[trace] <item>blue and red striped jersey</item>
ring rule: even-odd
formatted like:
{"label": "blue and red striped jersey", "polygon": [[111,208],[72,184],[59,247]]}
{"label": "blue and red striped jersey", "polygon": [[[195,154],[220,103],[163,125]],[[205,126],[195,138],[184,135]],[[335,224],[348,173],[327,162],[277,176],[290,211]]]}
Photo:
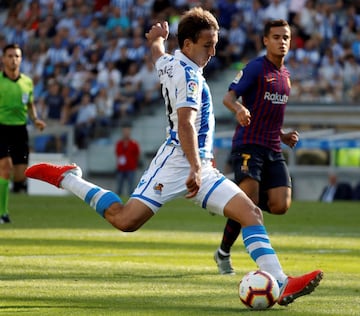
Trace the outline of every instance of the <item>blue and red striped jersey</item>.
{"label": "blue and red striped jersey", "polygon": [[233,149],[244,144],[258,144],[279,152],[281,151],[280,131],[282,127],[284,118],[285,110],[291,87],[289,71],[284,65],[279,69],[264,56],[251,60],[237,75],[229,87],[229,90],[233,90],[238,98],[241,97],[241,103],[250,111],[251,117],[251,122],[249,126],[243,127],[238,124],[233,137]]}

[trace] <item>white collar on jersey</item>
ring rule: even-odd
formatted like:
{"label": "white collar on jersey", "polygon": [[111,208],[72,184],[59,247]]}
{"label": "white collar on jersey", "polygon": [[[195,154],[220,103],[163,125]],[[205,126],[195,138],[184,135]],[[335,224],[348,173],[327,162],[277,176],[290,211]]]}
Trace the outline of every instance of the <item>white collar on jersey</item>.
{"label": "white collar on jersey", "polygon": [[200,67],[190,59],[184,54],[180,51],[182,50],[177,49],[174,54],[175,58],[180,60],[191,66],[195,71],[199,71],[201,73],[203,72],[203,68]]}

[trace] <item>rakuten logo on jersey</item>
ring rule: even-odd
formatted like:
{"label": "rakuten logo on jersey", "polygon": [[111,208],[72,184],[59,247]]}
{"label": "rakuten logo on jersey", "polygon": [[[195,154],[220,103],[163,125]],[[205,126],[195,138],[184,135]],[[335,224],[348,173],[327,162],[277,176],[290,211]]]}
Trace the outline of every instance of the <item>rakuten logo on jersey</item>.
{"label": "rakuten logo on jersey", "polygon": [[285,94],[282,95],[277,93],[277,92],[275,93],[265,92],[264,96],[264,100],[269,101],[270,101],[274,104],[286,104],[288,100],[288,96]]}

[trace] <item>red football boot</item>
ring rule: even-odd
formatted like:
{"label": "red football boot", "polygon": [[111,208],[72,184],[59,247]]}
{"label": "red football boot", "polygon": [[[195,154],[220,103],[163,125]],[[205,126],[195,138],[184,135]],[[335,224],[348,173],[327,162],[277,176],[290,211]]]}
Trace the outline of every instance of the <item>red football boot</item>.
{"label": "red football boot", "polygon": [[72,173],[76,175],[81,177],[82,173],[81,168],[74,164],[68,165],[58,165],[47,163],[40,163],[29,167],[25,170],[25,174],[27,177],[43,181],[53,185],[60,188],[60,184],[64,177],[68,173]]}
{"label": "red football boot", "polygon": [[310,273],[297,277],[288,277],[287,282],[283,285],[278,301],[278,305],[287,305],[291,303],[296,299],[301,296],[307,295],[314,291],[314,289],[318,286],[320,282],[323,277],[323,272],[320,270],[316,270]]}

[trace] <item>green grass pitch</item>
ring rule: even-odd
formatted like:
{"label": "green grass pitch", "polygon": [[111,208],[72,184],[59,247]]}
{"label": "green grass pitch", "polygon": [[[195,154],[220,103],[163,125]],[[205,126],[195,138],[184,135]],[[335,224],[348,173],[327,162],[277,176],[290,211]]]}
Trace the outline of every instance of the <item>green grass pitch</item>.
{"label": "green grass pitch", "polygon": [[264,215],[268,232],[286,273],[296,275],[318,268],[324,269],[324,279],[314,293],[300,298],[286,308],[278,305],[266,311],[250,311],[243,306],[238,297],[237,287],[240,279],[247,272],[257,268],[245,252],[241,239],[235,245],[232,258],[237,274],[233,276],[219,276],[212,256],[220,241],[225,219],[218,216],[212,216],[185,200],[177,200],[164,206],[157,215],[138,231],[133,233],[123,233],[112,227],[83,202],[73,196],[57,197],[10,195],[10,203],[12,224],[0,225],[0,315],[87,315],[222,315],[282,315],[313,316],[330,315],[343,316],[360,316],[360,204],[356,202],[339,202],[328,204],[313,202],[294,202],[288,214],[284,216]]}

